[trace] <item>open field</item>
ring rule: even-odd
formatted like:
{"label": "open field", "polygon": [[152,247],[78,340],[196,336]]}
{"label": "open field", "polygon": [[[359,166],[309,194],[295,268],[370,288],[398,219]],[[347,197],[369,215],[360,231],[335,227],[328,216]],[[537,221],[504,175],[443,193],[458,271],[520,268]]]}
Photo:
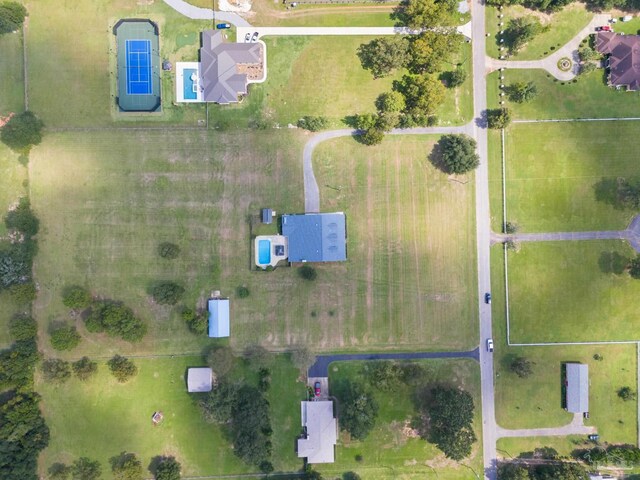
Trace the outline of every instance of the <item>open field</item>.
{"label": "open field", "polygon": [[4,116],[11,112],[19,113],[24,109],[23,64],[22,33],[8,34],[0,36],[0,65],[0,116]]}
{"label": "open field", "polygon": [[502,438],[498,440],[497,445],[498,452],[501,457],[507,459],[512,457],[516,457],[525,452],[532,452],[537,448],[549,447],[554,449],[562,456],[569,456],[573,450],[592,447],[593,443],[589,441],[586,436],[572,435],[564,437],[537,437],[515,438]]}
{"label": "open field", "polygon": [[[35,307],[37,318],[45,329],[54,321],[71,321],[59,295],[65,284],[85,284],[94,294],[122,300],[150,324],[149,335],[136,346],[85,333],[82,322],[77,323],[87,339],[71,354],[109,354],[113,352],[160,353],[198,352],[210,340],[189,334],[173,308],[154,305],[145,292],[152,281],[174,279],[186,285],[185,304],[199,306],[214,288],[232,296],[238,284],[249,286],[250,298],[232,302],[232,343],[238,349],[251,342],[278,348],[305,342],[320,350],[343,348],[471,348],[477,333],[475,286],[473,184],[449,181],[425,160],[434,140],[424,137],[389,138],[380,147],[366,148],[349,138],[321,145],[316,158],[319,184],[341,187],[341,193],[323,186],[323,211],[345,210],[348,218],[348,263],[318,266],[318,279],[313,285],[302,282],[292,268],[263,272],[250,271],[250,232],[247,217],[267,205],[279,212],[302,212],[301,136],[296,132],[263,133],[235,135],[153,131],[137,132],[106,131],[82,135],[53,133],[31,154],[32,202],[42,224],[41,245],[34,270],[41,289]],[[178,242],[183,252],[174,262],[158,258],[154,250],[160,241]]]}
{"label": "open field", "polygon": [[[85,383],[74,378],[59,386],[39,382],[38,390],[43,396],[43,410],[47,424],[51,430],[51,442],[41,458],[40,464],[41,474],[52,463],[58,461],[69,462],[80,456],[86,456],[100,460],[106,474],[104,478],[111,478],[108,459],[124,450],[137,453],[146,469],[152,457],[159,455],[173,455],[182,463],[183,475],[193,476],[251,472],[257,469],[244,463],[234,455],[231,445],[218,425],[205,423],[194,398],[186,392],[185,375],[188,367],[204,365],[200,357],[174,357],[176,358],[135,359],[140,373],[127,384],[118,384],[101,361],[98,374]],[[271,388],[267,396],[272,406],[273,450],[273,461],[276,471],[294,471],[300,468],[301,462],[296,456],[293,446],[295,437],[299,434],[300,412],[299,402],[304,396],[304,385],[296,381],[297,371],[285,358],[279,357],[272,369],[274,376]],[[159,410],[164,413],[164,423],[154,427],[150,417]],[[248,380],[251,373],[244,372]]]}
{"label": "open field", "polygon": [[628,259],[636,255],[626,242],[616,240],[604,241],[526,243],[520,244],[520,251],[509,253],[509,286],[511,321],[511,341],[517,343],[621,340],[638,340],[638,311],[633,300],[640,292],[640,283],[625,273],[617,274],[611,272],[612,258],[619,256]]}
{"label": "open field", "polygon": [[[525,232],[580,231],[625,229],[637,211],[615,209],[609,202],[597,199],[596,188],[603,180],[615,182],[617,178],[638,178],[637,151],[632,142],[621,142],[620,138],[635,138],[640,132],[640,122],[631,121],[627,122],[594,122],[550,124],[517,124],[510,126],[506,134],[507,217],[509,221],[516,222]],[[498,202],[494,202],[493,214],[498,217],[502,213]]]}
{"label": "open field", "polygon": [[[486,7],[486,31],[491,34],[487,41],[487,55],[498,59],[500,55],[499,46],[499,31],[507,28],[510,19],[526,16],[537,16],[543,25],[549,25],[549,30],[536,36],[533,40],[529,42],[518,52],[508,59],[513,60],[535,60],[549,55],[572,39],[580,30],[586,26],[593,17],[593,13],[586,10],[583,4],[573,3],[552,14],[527,9],[521,5],[514,5],[503,8],[500,12],[496,7]],[[504,18],[498,19],[500,13],[504,14]],[[500,21],[504,22],[503,27],[498,26]]]}
{"label": "open field", "polygon": [[[589,364],[590,388],[590,418],[586,423],[597,427],[602,441],[613,443],[637,443],[637,405],[634,401],[624,402],[616,396],[617,389],[627,385],[636,388],[636,345],[600,345],[578,346],[506,347],[506,322],[504,314],[504,275],[501,245],[492,249],[492,278],[496,381],[496,417],[499,425],[505,428],[534,428],[560,426],[571,421],[571,415],[561,408],[561,362],[573,361]],[[580,248],[582,242],[565,242],[562,251],[549,251],[549,248],[561,250],[557,244],[550,246],[528,265],[526,271],[519,269],[511,255],[509,263],[511,322],[511,340],[543,341],[548,332],[558,332],[556,337],[572,328],[571,337],[562,340],[578,341],[583,332],[588,331],[591,340],[607,340],[606,332],[622,330],[614,320],[615,306],[609,305],[605,314],[600,307],[612,297],[611,292],[602,282],[592,288],[598,295],[586,295],[579,288],[589,279],[597,278],[588,288],[602,275],[599,271],[579,272],[581,264],[591,265],[593,261],[585,250]],[[519,379],[507,367],[515,356],[523,356],[535,362],[534,373],[528,379]],[[560,275],[548,274],[543,279],[536,270],[536,262],[541,262],[548,267],[553,263],[556,270],[559,265],[568,264],[575,277],[561,279]],[[528,309],[535,320],[529,320],[528,327],[529,338],[514,338],[514,320]],[[523,251],[528,248],[545,249],[546,245],[523,245]],[[615,298],[622,298],[625,293],[618,287]],[[596,361],[593,357],[597,352],[604,360]],[[547,298],[539,294],[542,289]],[[517,455],[514,451],[508,450],[511,455]]]}
{"label": "open field", "polygon": [[[475,479],[473,471],[445,458],[443,454],[433,445],[419,438],[412,438],[403,433],[403,427],[417,413],[412,399],[413,389],[402,383],[396,391],[386,392],[374,388],[375,396],[380,408],[375,427],[366,439],[359,441],[352,440],[342,431],[336,451],[336,463],[317,467],[327,477],[333,478],[346,471],[355,471],[365,478],[375,480],[396,478],[411,479],[431,479],[452,480]],[[437,360],[420,362],[429,372],[428,378],[433,379],[433,383],[444,382],[462,386],[473,395],[476,411],[474,426],[478,440],[474,447],[470,458],[462,462],[478,472],[482,470],[480,415],[480,377],[477,363],[469,360],[460,360],[448,361]],[[339,362],[331,365],[330,381],[345,380],[368,381],[362,372],[363,362]],[[362,462],[357,462],[354,457],[359,454],[363,457]]]}
{"label": "open field", "polygon": [[[640,110],[640,92],[628,92],[608,87],[604,78],[603,70],[598,70],[580,77],[569,83],[559,82],[544,70],[523,70],[509,69],[504,72],[505,77],[503,81],[505,85],[520,81],[527,82],[531,81],[537,86],[538,94],[533,100],[521,104],[510,102],[505,97],[506,105],[512,112],[514,119],[554,119],[577,118],[606,118],[637,117]],[[488,93],[487,99],[489,108],[495,108],[498,104],[499,98],[498,81],[498,72],[494,72],[487,77]]]}

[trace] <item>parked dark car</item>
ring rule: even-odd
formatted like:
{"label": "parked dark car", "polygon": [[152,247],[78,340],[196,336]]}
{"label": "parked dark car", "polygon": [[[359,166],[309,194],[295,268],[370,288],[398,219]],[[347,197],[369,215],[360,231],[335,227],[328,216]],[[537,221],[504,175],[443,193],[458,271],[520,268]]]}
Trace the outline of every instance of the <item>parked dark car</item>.
{"label": "parked dark car", "polygon": [[255,42],[257,41],[259,36],[259,32],[254,32],[251,38],[251,42]]}
{"label": "parked dark car", "polygon": [[485,303],[487,304],[491,304],[491,293],[487,293],[489,292],[485,293]]}

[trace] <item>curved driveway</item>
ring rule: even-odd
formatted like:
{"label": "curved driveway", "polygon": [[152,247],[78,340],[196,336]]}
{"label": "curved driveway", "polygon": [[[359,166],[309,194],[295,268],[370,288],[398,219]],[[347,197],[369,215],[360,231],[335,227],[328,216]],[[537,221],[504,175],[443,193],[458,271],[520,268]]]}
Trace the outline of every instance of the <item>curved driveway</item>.
{"label": "curved driveway", "polygon": [[380,353],[346,354],[324,355],[317,356],[314,364],[308,369],[308,377],[328,377],[328,368],[331,363],[339,361],[349,361],[392,360],[406,360],[454,358],[465,358],[479,361],[479,348],[470,351],[456,352],[425,352],[403,353]]}
{"label": "curved driveway", "polygon": [[200,20],[211,20],[215,19],[223,22],[227,22],[239,27],[247,27],[251,25],[248,22],[238,14],[231,12],[214,11],[211,9],[196,7],[182,0],[164,0],[165,3],[181,14],[191,19]]}

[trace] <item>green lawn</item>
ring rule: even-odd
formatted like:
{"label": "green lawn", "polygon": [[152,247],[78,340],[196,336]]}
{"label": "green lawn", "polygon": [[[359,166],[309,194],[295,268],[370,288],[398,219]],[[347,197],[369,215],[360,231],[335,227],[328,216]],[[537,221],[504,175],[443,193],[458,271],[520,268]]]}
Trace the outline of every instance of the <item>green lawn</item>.
{"label": "green lawn", "polygon": [[637,310],[633,300],[640,292],[640,283],[624,273],[620,274],[609,273],[611,255],[621,255],[626,258],[634,257],[635,253],[624,241],[612,240],[606,241],[523,243],[518,251],[509,254],[509,291],[511,322],[511,341],[516,343],[624,340],[638,340]]}
{"label": "green lawn", "polygon": [[[365,478],[374,480],[398,478],[407,479],[416,479],[420,478],[448,480],[475,479],[472,470],[445,458],[443,454],[433,445],[419,438],[412,437],[402,431],[405,426],[417,412],[412,399],[413,389],[403,384],[396,391],[386,392],[374,389],[376,398],[380,408],[375,427],[366,439],[360,441],[352,440],[345,433],[341,433],[336,452],[336,463],[329,465],[318,465],[317,468],[327,477],[333,478],[346,471],[355,471]],[[451,361],[436,360],[419,362],[426,368],[433,383],[444,382],[462,386],[473,395],[476,409],[476,416],[474,425],[478,440],[473,449],[471,457],[462,462],[478,472],[482,471],[480,415],[480,385],[479,370],[476,362],[465,360],[455,360]],[[363,362],[339,362],[331,365],[330,382],[347,379],[367,382],[362,372]],[[359,454],[363,457],[362,462],[357,462],[354,457]]]}
{"label": "green lawn", "polygon": [[[528,347],[506,347],[506,320],[504,314],[504,269],[502,247],[496,245],[492,250],[492,281],[496,380],[496,415],[499,425],[505,428],[534,428],[558,426],[568,423],[572,416],[561,408],[561,363],[575,361],[588,364],[590,380],[590,418],[586,423],[597,427],[602,441],[613,443],[637,443],[637,402],[624,402],[617,397],[616,390],[627,385],[636,388],[636,345],[592,345]],[[511,316],[511,341],[578,341],[587,339],[582,332],[589,331],[589,340],[607,340],[609,331],[631,330],[631,325],[622,326],[615,316],[624,297],[635,298],[622,288],[618,288],[613,299],[611,284],[630,282],[630,280],[612,279],[607,283],[597,265],[590,270],[582,265],[594,266],[598,242],[568,242],[561,244],[524,244],[520,253],[509,256],[509,285]],[[521,380],[507,368],[515,356],[523,356],[535,362],[533,376]],[[512,457],[519,453],[512,450],[533,448],[534,440],[505,440],[502,446]],[[543,441],[541,445],[559,445],[559,451],[573,447],[559,440],[555,443]],[[517,334],[527,314],[527,338]],[[515,256],[527,255],[527,268],[520,268],[521,260],[516,261]],[[572,271],[572,278],[554,272],[560,268]],[[603,357],[603,361],[595,361],[592,356],[597,353]],[[602,242],[607,249],[612,250],[611,242]],[[587,279],[593,279],[587,287],[581,287]],[[538,251],[535,258],[528,253],[533,249]],[[547,270],[543,276],[539,272],[543,267]],[[506,447],[515,444],[521,447]],[[579,248],[586,245],[592,248]]]}
{"label": "green lawn", "polygon": [[523,453],[532,452],[537,448],[549,447],[554,449],[562,456],[570,456],[571,452],[576,449],[589,448],[594,447],[593,443],[589,442],[586,436],[573,435],[564,437],[536,437],[514,438],[500,438],[497,443],[498,454],[503,458],[509,458],[516,457]]}
{"label": "green lawn", "polygon": [[[617,209],[608,203],[596,198],[596,187],[602,180],[615,181],[618,177],[637,178],[637,150],[631,142],[619,142],[619,138],[633,138],[640,133],[640,122],[585,122],[579,123],[516,124],[509,127],[506,136],[507,219],[519,224],[523,232],[538,232],[624,229],[637,212]],[[502,215],[499,202],[494,202],[494,216]]]}
{"label": "green lawn", "polygon": [[[602,69],[577,78],[576,82],[566,83],[558,81],[545,71],[541,70],[523,70],[509,69],[502,73],[505,77],[503,83],[507,85],[518,81],[533,82],[537,87],[538,95],[529,102],[521,104],[510,102],[505,97],[506,105],[512,112],[514,119],[555,119],[578,118],[607,118],[638,117],[638,112],[640,108],[640,92],[628,92],[608,87]],[[498,72],[494,72],[487,77],[488,91],[488,102],[489,108],[495,108],[500,100],[498,86]]]}
{"label": "green lawn", "polygon": [[4,116],[11,112],[20,113],[24,108],[24,93],[23,60],[22,33],[1,35],[0,38],[0,67],[0,116]]}
{"label": "green lawn", "polygon": [[[181,462],[184,475],[194,476],[247,473],[258,470],[236,458],[223,430],[218,425],[204,423],[195,397],[186,393],[185,376],[187,368],[204,365],[199,357],[135,359],[139,372],[136,378],[125,384],[117,384],[104,363],[100,363],[98,374],[85,383],[73,379],[60,386],[38,382],[38,390],[43,397],[42,407],[46,422],[51,430],[51,441],[40,460],[41,474],[51,464],[58,461],[69,462],[80,456],[86,456],[100,460],[106,478],[111,478],[108,466],[108,459],[124,450],[137,453],[146,469],[152,457],[159,455],[173,455]],[[274,367],[272,386],[267,395],[272,407],[273,447],[273,461],[276,471],[296,471],[302,466],[294,451],[294,441],[299,432],[299,402],[304,396],[304,385],[296,381],[297,371],[285,358],[278,358]],[[150,417],[158,410],[164,413],[164,422],[154,427]]]}
{"label": "green lawn", "polygon": [[[499,46],[499,37],[498,32],[507,28],[510,19],[525,16],[539,16],[543,25],[549,25],[549,30],[537,36],[529,42],[517,53],[508,59],[513,60],[534,60],[545,57],[551,54],[558,48],[564,45],[589,23],[594,13],[587,11],[583,4],[574,3],[567,6],[560,11],[551,14],[532,11],[520,5],[507,6],[501,12],[495,7],[486,7],[486,31],[491,34],[487,41],[487,54],[498,59],[500,55]],[[502,19],[497,18],[500,13],[505,14]],[[500,21],[504,23],[503,27],[498,26]]]}

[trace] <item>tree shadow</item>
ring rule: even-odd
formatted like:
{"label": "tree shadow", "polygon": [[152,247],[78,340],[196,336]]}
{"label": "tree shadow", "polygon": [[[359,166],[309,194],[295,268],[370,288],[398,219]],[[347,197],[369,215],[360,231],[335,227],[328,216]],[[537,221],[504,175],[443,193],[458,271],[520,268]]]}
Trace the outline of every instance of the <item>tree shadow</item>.
{"label": "tree shadow", "polygon": [[619,186],[619,180],[612,178],[603,178],[601,180],[593,185],[593,189],[596,200],[610,205],[619,210],[624,209],[620,201],[618,192]]}
{"label": "tree shadow", "polygon": [[441,171],[445,173],[450,173],[444,162],[443,158],[443,154],[444,150],[440,141],[434,145],[431,152],[428,156],[428,159],[434,167]]}
{"label": "tree shadow", "polygon": [[606,274],[612,274],[621,275],[626,269],[630,260],[626,257],[617,252],[602,251],[598,260],[598,264],[601,271]]}

